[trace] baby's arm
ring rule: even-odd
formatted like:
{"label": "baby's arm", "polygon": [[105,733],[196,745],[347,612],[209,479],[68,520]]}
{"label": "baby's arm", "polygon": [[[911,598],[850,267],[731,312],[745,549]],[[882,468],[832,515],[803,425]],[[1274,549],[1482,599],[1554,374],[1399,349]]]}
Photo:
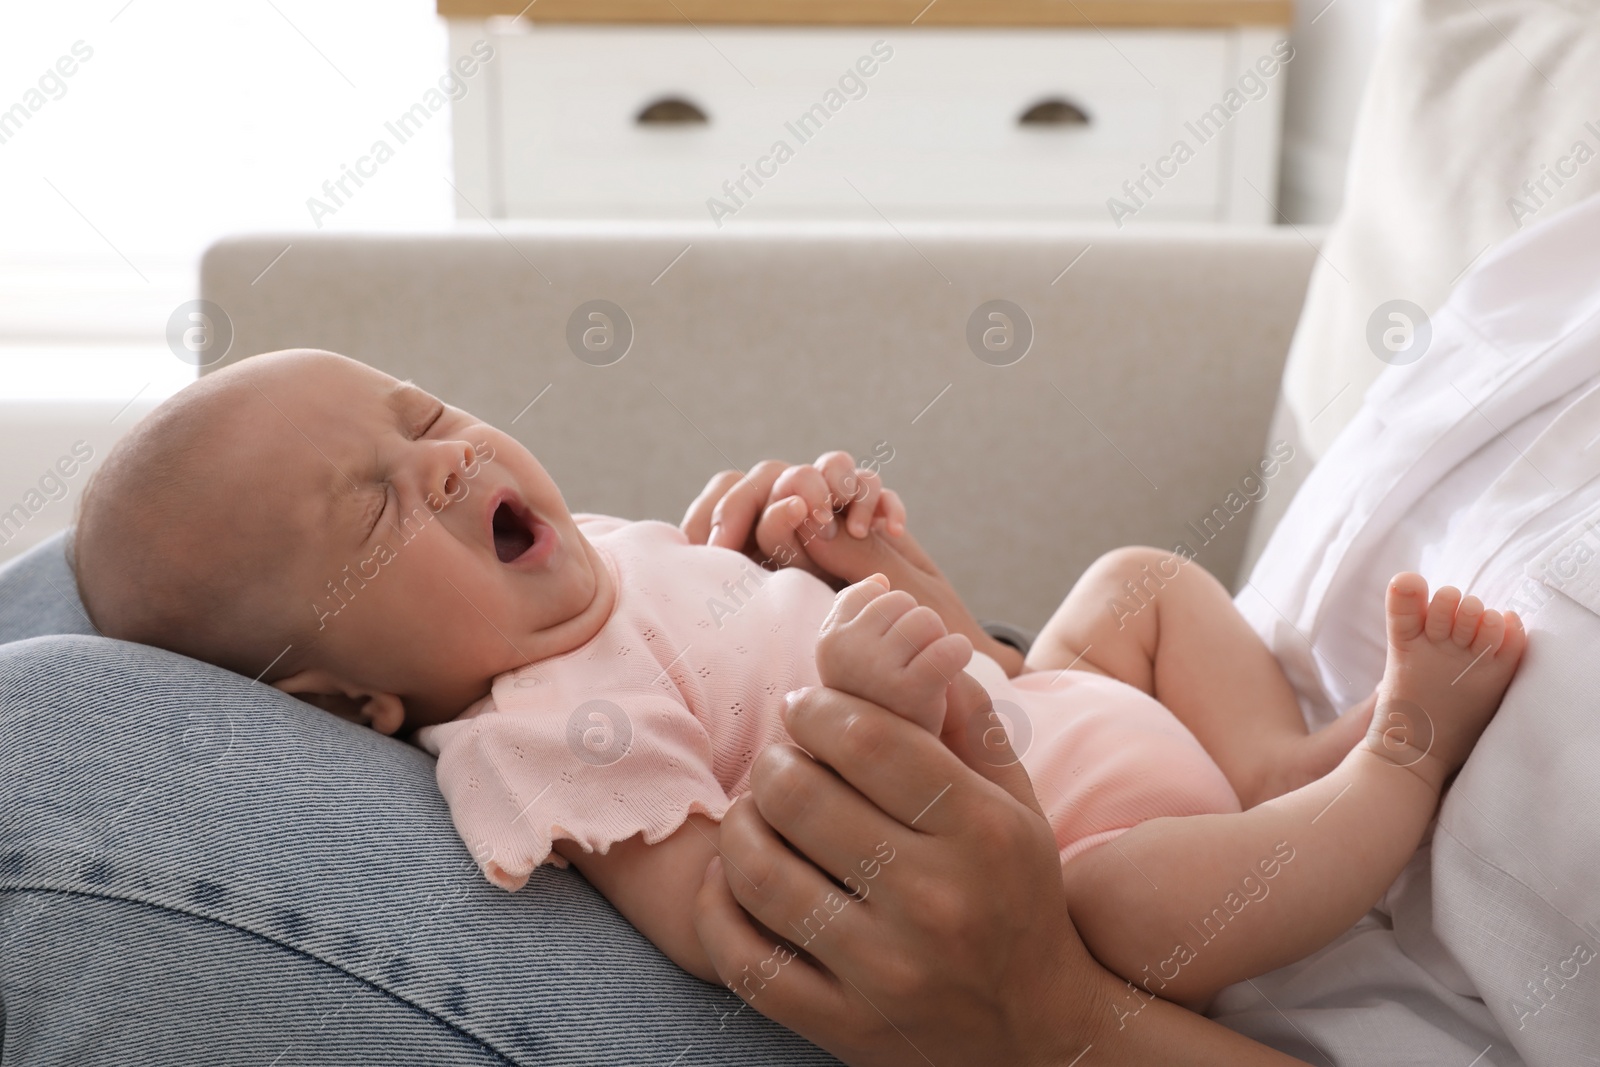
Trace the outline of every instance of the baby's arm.
{"label": "baby's arm", "polygon": [[693,926],[694,902],[710,860],[718,851],[719,825],[702,814],[690,814],[684,825],[657,844],[647,846],[640,835],[612,845],[607,854],[589,853],[571,841],[556,841],[554,850],[574,865],[628,920],[679,966],[706,981],[721,984]]}

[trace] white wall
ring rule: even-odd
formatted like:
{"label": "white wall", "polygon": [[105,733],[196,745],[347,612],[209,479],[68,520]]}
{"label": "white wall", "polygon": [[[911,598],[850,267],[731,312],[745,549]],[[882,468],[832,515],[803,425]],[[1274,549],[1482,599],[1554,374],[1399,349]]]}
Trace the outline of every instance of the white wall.
{"label": "white wall", "polygon": [[71,524],[84,484],[117,439],[156,405],[154,399],[142,398],[129,403],[116,401],[54,402],[0,402],[0,544],[0,562],[11,558]]}
{"label": "white wall", "polygon": [[[306,0],[246,8],[184,0],[142,5],[108,0],[85,4],[8,6],[0,17],[0,108],[14,102],[78,40],[87,41],[95,54],[1,147],[0,194],[9,205],[0,248],[0,514],[28,500],[44,501],[19,534],[0,524],[0,562],[69,524],[84,474],[75,473],[62,500],[27,496],[78,440],[100,457],[133,422],[190,378],[194,370],[168,355],[162,333],[174,304],[194,296],[194,263],[212,237],[240,229],[307,228],[306,200],[366,147],[385,118],[403,109],[432,83],[445,58],[444,33],[429,0],[365,1],[328,7]],[[1285,121],[1281,203],[1293,223],[1327,223],[1339,209],[1353,120],[1388,0],[1305,0],[1296,15]],[[335,229],[437,224],[450,219],[448,133],[445,115],[326,226]]]}
{"label": "white wall", "polygon": [[1286,217],[1293,223],[1327,224],[1333,220],[1342,202],[1345,171],[1356,115],[1375,48],[1393,0],[1302,0],[1298,3],[1290,40],[1295,49],[1285,105],[1283,148],[1279,202]]}
{"label": "white wall", "polygon": [[[207,0],[84,0],[71,3],[0,4],[0,113],[22,105],[27,115],[0,133],[0,562],[69,523],[84,474],[75,471],[63,500],[27,496],[78,440],[102,457],[117,437],[160,400],[193,379],[195,368],[172,355],[165,338],[174,309],[196,296],[198,258],[208,243],[226,232],[314,228],[307,202],[368,150],[390,120],[436,83],[447,62],[445,29],[430,0],[278,0],[273,4],[212,3]],[[397,156],[322,225],[329,230],[445,224],[452,218],[447,110],[408,140]],[[18,535],[2,516],[29,499],[43,503]]]}

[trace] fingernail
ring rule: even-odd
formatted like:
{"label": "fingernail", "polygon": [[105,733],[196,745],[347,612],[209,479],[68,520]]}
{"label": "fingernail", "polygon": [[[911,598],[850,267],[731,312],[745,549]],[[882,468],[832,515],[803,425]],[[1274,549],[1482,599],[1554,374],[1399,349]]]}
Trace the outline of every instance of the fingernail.
{"label": "fingernail", "polygon": [[718,533],[721,528],[720,523],[713,523],[710,527],[707,544],[714,544],[717,538]]}
{"label": "fingernail", "polygon": [[828,522],[822,528],[819,535],[823,540],[830,540],[834,539],[838,532],[839,524],[836,520],[830,518]]}
{"label": "fingernail", "polygon": [[788,499],[788,506],[791,511],[797,514],[803,513],[806,508],[805,502],[799,496],[793,496]]}
{"label": "fingernail", "polygon": [[792,709],[797,702],[814,687],[806,686],[789,692],[785,694],[784,699],[786,709]]}
{"label": "fingernail", "polygon": [[703,879],[703,884],[711,882],[722,875],[722,861],[720,856],[715,856],[708,862]]}

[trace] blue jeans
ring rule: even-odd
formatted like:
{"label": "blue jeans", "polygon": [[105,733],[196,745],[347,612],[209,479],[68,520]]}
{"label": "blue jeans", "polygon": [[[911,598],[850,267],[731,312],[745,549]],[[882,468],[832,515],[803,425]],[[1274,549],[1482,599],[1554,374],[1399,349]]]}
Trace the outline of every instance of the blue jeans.
{"label": "blue jeans", "polygon": [[680,972],[573,872],[541,869],[523,891],[508,895],[483,881],[453,830],[426,754],[308,707],[263,685],[174,655],[92,636],[18,637],[87,630],[57,543],[0,573],[0,643],[0,692],[0,1061],[6,1065],[118,1063],[203,1064],[833,1064],[833,1058],[756,1014],[730,993]]}

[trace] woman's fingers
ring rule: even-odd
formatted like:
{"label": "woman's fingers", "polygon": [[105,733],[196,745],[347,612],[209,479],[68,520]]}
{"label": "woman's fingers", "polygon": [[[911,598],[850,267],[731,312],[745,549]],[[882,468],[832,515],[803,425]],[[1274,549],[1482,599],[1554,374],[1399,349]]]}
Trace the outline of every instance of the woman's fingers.
{"label": "woman's fingers", "polygon": [[688,507],[680,527],[691,544],[706,544],[710,535],[713,511],[723,496],[740,481],[743,476],[738,470],[725,470],[713,476],[706,486]]}
{"label": "woman's fingers", "polygon": [[[796,744],[858,789],[864,798],[902,826],[929,833],[952,829],[949,813],[955,783],[970,783],[973,775],[939,739],[908,720],[869,701],[834,690],[816,687],[793,694],[784,721]],[[768,806],[768,795],[762,792],[762,814],[782,834],[808,855],[830,848],[839,831],[817,806],[798,803]],[[819,788],[804,790],[784,782],[804,799],[824,791]]]}
{"label": "woman's fingers", "polygon": [[719,977],[737,995],[770,1018],[801,1032],[813,1013],[837,1010],[840,994],[836,981],[787,945],[762,932],[734,896],[728,879],[739,877],[720,856],[712,860],[696,898],[693,919],[697,935]]}
{"label": "woman's fingers", "polygon": [[726,881],[736,901],[752,917],[769,930],[779,931],[790,944],[821,960],[836,951],[838,945],[861,940],[871,922],[864,904],[871,894],[871,883],[865,876],[882,872],[882,855],[892,859],[897,851],[887,840],[877,843],[862,838],[858,843],[860,858],[851,860],[843,875],[829,871],[841,884],[848,878],[851,890],[842,889],[804,857],[796,855],[765,820],[751,799],[742,799],[728,808],[719,832],[719,845],[726,868]]}
{"label": "woman's fingers", "polygon": [[[765,750],[752,767],[751,786],[757,803],[742,802],[745,817],[769,834],[775,829],[831,877],[860,895],[867,895],[885,853],[893,855],[912,842],[916,834],[865,799],[861,793],[793,745],[774,745]],[[757,838],[740,835],[740,847],[749,847]],[[793,857],[784,849],[783,858]]]}
{"label": "woman's fingers", "polygon": [[1030,779],[1011,743],[1008,727],[1015,728],[995,713],[992,701],[979,683],[970,675],[963,672],[955,677],[947,692],[947,710],[941,738],[946,746],[970,768],[1007,792],[1015,799],[1044,818],[1044,813]]}
{"label": "woman's fingers", "polygon": [[774,484],[789,465],[779,460],[767,460],[759,463],[728,487],[713,507],[707,544],[742,551],[750,544],[757,518],[765,508]]}
{"label": "woman's fingers", "polygon": [[[821,687],[803,690],[789,703],[784,721],[795,743],[857,787],[866,799],[905,826],[931,834],[958,834],[967,826],[972,810],[993,804],[995,786],[1036,812],[1040,809],[1026,772],[993,737],[992,703],[977,682],[963,683],[958,675],[941,740],[909,721],[864,699]],[[778,831],[809,855],[837,832],[817,819],[814,811],[768,812],[763,804],[763,813]]]}

